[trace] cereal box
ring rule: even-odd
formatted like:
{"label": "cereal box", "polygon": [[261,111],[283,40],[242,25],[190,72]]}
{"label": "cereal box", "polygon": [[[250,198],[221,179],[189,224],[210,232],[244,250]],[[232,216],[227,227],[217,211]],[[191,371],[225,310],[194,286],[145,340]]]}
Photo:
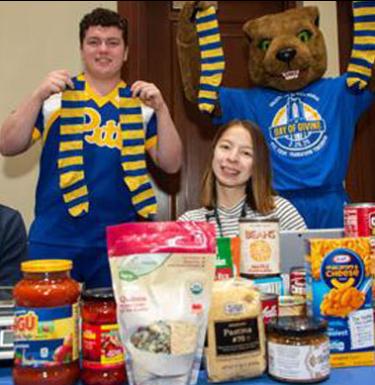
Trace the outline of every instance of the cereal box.
{"label": "cereal box", "polygon": [[370,238],[341,238],[339,239],[311,239],[307,241],[307,302],[309,314],[315,317],[322,318],[328,321],[328,334],[330,338],[330,358],[332,367],[355,366],[369,366],[374,364],[374,338],[372,302],[371,252]]}

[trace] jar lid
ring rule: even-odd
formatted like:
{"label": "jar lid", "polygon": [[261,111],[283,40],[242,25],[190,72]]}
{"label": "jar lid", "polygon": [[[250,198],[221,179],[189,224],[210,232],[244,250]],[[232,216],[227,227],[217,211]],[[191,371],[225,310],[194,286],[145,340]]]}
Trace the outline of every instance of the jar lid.
{"label": "jar lid", "polygon": [[99,300],[97,301],[104,300],[114,300],[114,293],[112,288],[110,287],[101,287],[103,288],[98,288],[88,289],[84,290],[82,294],[82,299],[85,300]]}
{"label": "jar lid", "polygon": [[318,319],[309,317],[303,317],[288,316],[284,317],[279,317],[278,319],[274,319],[269,322],[267,326],[267,331],[270,332],[274,331],[294,335],[300,335],[307,334],[313,332],[325,332],[327,329],[327,322],[323,320]]}
{"label": "jar lid", "polygon": [[26,272],[34,273],[49,272],[57,272],[71,270],[72,268],[72,260],[58,260],[60,259],[52,260],[47,259],[45,260],[32,260],[21,263],[21,271]]}

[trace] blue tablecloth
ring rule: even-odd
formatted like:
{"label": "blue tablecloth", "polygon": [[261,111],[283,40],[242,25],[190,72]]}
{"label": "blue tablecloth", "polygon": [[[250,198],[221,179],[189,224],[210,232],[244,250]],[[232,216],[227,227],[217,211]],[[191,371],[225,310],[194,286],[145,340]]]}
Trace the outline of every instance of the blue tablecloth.
{"label": "blue tablecloth", "polygon": [[[322,384],[327,385],[375,385],[375,366],[371,367],[364,367],[350,368],[332,369],[330,378]],[[265,385],[274,384],[272,385],[281,384],[265,375],[261,377],[249,380],[227,383],[222,383],[222,385]],[[13,385],[11,373],[11,368],[7,365],[2,364],[0,367],[0,385]],[[198,384],[203,385],[208,384],[203,373],[202,374]]]}

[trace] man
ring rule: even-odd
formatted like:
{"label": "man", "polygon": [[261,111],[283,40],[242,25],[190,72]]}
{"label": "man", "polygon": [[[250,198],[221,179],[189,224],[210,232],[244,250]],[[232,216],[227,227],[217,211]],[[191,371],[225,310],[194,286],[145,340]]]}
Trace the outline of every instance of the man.
{"label": "man", "polygon": [[111,284],[106,248],[105,235],[105,226],[151,217],[156,211],[156,201],[148,175],[145,160],[146,150],[155,163],[166,172],[173,173],[180,169],[182,153],[181,143],[165,102],[158,88],[153,84],[138,80],[129,87],[121,79],[121,68],[128,55],[127,38],[127,22],[113,11],[99,8],[84,16],[80,24],[80,49],[84,69],[83,73],[72,79],[66,70],[52,71],[30,97],[17,108],[5,121],[0,132],[0,152],[5,155],[16,155],[28,149],[33,141],[40,138],[43,143],[40,173],[36,197],[36,216],[31,228],[29,254],[30,258],[68,258],[74,260],[73,277],[85,283],[87,287],[107,286]]}
{"label": "man", "polygon": [[20,263],[26,259],[27,251],[27,236],[24,222],[21,215],[18,211],[6,206],[0,204],[0,286],[13,286],[20,278]]}

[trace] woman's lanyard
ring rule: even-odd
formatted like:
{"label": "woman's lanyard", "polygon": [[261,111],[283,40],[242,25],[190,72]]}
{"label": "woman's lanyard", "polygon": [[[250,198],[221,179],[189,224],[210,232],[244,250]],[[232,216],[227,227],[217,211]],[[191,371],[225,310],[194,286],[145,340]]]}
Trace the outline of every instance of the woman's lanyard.
{"label": "woman's lanyard", "polygon": [[[223,229],[221,221],[217,207],[215,207],[213,213],[207,213],[205,217],[206,217],[206,222],[209,222],[211,218],[215,218],[215,220],[217,227],[219,231],[219,235],[220,237],[224,237],[223,233]],[[245,218],[246,216],[246,201],[245,201],[242,206],[240,218]]]}

